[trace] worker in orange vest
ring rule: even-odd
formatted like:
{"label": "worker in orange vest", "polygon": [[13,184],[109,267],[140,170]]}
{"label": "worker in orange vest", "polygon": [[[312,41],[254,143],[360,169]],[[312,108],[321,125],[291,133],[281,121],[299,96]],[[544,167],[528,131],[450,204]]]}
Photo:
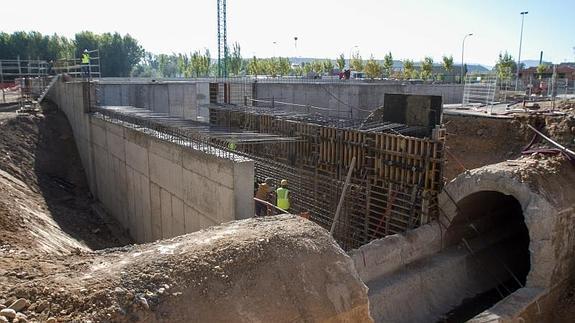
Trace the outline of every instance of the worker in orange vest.
{"label": "worker in orange vest", "polygon": [[[266,178],[264,182],[260,183],[255,193],[256,198],[264,201],[268,201],[271,193],[273,191],[272,184],[272,178]],[[268,213],[268,209],[267,205],[259,201],[255,201],[255,210],[256,216],[266,216]]]}

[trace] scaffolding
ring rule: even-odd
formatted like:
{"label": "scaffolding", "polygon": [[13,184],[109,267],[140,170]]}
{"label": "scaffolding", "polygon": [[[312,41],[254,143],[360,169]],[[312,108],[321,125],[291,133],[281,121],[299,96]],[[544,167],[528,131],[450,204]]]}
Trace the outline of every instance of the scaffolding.
{"label": "scaffolding", "polygon": [[99,50],[92,50],[88,52],[90,56],[90,60],[88,64],[82,64],[81,58],[61,59],[51,61],[43,59],[29,60],[22,60],[18,57],[15,59],[0,60],[0,85],[5,84],[6,86],[17,83],[17,79],[28,78],[44,78],[58,74],[65,74],[69,77],[84,79],[97,79],[101,78],[100,60]]}

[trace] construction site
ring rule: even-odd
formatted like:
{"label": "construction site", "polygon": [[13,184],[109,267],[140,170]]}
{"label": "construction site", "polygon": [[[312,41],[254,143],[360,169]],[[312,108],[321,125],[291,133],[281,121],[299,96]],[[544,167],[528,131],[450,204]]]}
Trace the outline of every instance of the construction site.
{"label": "construction site", "polygon": [[[176,80],[83,78],[70,68],[54,76],[20,74],[15,86],[4,91],[1,117],[0,214],[2,243],[0,305],[7,321],[220,322],[226,321],[443,322],[571,321],[575,316],[573,276],[574,183],[575,102],[565,99],[509,103],[503,113],[486,113],[493,105],[477,104],[453,108],[447,103],[455,90],[435,85],[357,84],[267,82],[245,79]],[[291,194],[288,213],[269,205],[266,216],[255,216],[254,191],[266,178],[274,188],[286,179]],[[458,93],[477,91],[478,85],[466,84]]]}
{"label": "construction site", "polygon": [[460,82],[412,82],[400,79],[356,80],[327,78],[229,77],[227,70],[226,0],[218,1],[218,77],[102,77],[99,49],[84,50],[81,58],[46,60],[0,60],[0,322],[559,322],[575,322],[575,83],[554,71],[550,78],[512,84],[493,75],[464,75],[462,65]]}

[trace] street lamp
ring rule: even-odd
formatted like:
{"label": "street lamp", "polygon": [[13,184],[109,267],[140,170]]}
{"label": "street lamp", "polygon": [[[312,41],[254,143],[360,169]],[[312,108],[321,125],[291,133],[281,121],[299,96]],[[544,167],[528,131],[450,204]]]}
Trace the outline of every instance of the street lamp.
{"label": "street lamp", "polygon": [[468,33],[470,34],[465,35],[462,42],[462,49],[460,74],[460,83],[462,83],[463,85],[464,71],[464,47],[466,38],[470,36],[473,36],[473,33]]}
{"label": "street lamp", "polygon": [[354,48],[359,48],[359,46],[357,45],[353,45],[355,46],[351,47],[350,51],[349,60],[349,68],[351,71],[351,65],[352,53]]}
{"label": "street lamp", "polygon": [[519,90],[518,89],[518,85],[521,60],[522,39],[524,22],[524,18],[527,13],[528,15],[528,12],[526,11],[520,13],[522,17],[521,27],[520,38],[519,48],[518,61],[516,70],[516,74],[515,91]]}
{"label": "street lamp", "polygon": [[274,48],[273,49],[273,56],[275,59],[276,55],[276,52],[277,42],[275,41],[273,41]]}

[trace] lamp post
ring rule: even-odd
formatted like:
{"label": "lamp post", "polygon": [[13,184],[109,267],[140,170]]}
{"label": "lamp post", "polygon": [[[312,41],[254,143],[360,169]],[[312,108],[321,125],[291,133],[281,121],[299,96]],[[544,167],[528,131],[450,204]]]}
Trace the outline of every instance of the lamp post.
{"label": "lamp post", "polygon": [[297,36],[294,36],[293,40],[294,44],[295,53],[294,53],[297,57]]}
{"label": "lamp post", "polygon": [[470,34],[465,35],[462,42],[462,49],[460,74],[460,83],[464,83],[463,79],[464,77],[464,47],[466,38],[470,36],[473,36],[473,33],[468,33]]}
{"label": "lamp post", "polygon": [[273,49],[273,58],[277,57],[276,56],[276,52],[277,42],[275,41],[273,41],[273,46],[274,44]]}
{"label": "lamp post", "polygon": [[354,45],[354,46],[350,48],[349,63],[349,68],[351,71],[351,65],[352,53],[354,48],[358,48],[359,47],[358,45]]}
{"label": "lamp post", "polygon": [[519,74],[520,70],[521,62],[521,55],[522,43],[522,39],[524,23],[524,18],[527,13],[528,15],[528,12],[526,11],[520,13],[522,17],[521,26],[520,38],[519,47],[518,61],[517,63],[516,74],[515,91],[519,90],[518,89]]}

